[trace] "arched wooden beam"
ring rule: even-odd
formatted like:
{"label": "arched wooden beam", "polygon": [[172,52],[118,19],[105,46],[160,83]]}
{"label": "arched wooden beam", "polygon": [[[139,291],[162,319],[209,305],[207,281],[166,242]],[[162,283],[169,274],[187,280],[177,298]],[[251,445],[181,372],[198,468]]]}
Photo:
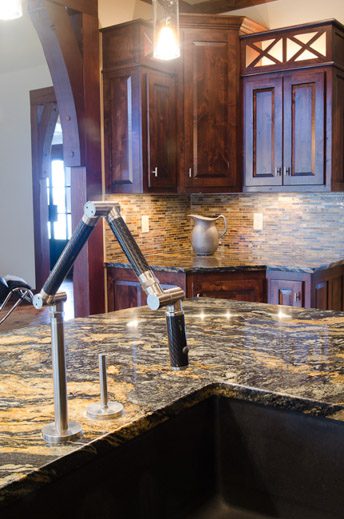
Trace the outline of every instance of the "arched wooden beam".
{"label": "arched wooden beam", "polygon": [[64,161],[66,165],[71,167],[84,165],[84,149],[80,123],[83,119],[84,115],[83,82],[83,60],[72,23],[65,7],[46,0],[29,0],[28,6],[31,19],[39,36],[51,75],[59,108],[60,116],[64,139]]}
{"label": "arched wooden beam", "polygon": [[[65,164],[71,167],[72,191],[72,216],[73,228],[77,224],[82,214],[83,204],[89,199],[100,199],[102,194],[100,128],[100,95],[98,11],[97,0],[28,0],[29,13],[41,42],[52,78],[57,100],[63,134]],[[98,225],[76,261],[73,278],[75,310],[76,317],[103,312],[105,304],[103,252],[103,239],[102,226]]]}

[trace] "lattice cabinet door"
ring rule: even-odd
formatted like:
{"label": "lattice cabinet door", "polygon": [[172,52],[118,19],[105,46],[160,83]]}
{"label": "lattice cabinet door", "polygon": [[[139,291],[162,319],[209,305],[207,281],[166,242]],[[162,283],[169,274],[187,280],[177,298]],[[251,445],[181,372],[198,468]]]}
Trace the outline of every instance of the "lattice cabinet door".
{"label": "lattice cabinet door", "polygon": [[330,22],[322,22],[317,24],[310,24],[303,26],[292,27],[267,32],[242,38],[242,60],[244,73],[256,73],[265,70],[285,69],[313,65],[320,63],[328,62],[333,59],[334,51],[331,45],[333,38],[331,38],[333,27]]}

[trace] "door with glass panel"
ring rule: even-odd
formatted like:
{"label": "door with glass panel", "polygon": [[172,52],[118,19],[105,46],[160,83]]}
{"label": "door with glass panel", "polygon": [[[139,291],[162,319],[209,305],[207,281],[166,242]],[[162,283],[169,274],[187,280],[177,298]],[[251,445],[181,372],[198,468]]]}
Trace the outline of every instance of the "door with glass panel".
{"label": "door with glass panel", "polygon": [[71,236],[71,188],[70,169],[64,166],[63,157],[63,147],[60,145],[53,145],[51,149],[51,165],[47,181],[48,207],[49,212],[48,223],[48,232],[50,247],[50,269],[52,269],[61,253]]}

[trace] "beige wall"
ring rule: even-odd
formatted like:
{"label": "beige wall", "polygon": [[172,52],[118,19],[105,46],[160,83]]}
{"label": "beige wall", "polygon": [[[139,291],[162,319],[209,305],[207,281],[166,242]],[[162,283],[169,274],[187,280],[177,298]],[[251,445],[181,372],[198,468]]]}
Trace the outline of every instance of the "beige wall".
{"label": "beige wall", "polygon": [[29,90],[50,86],[52,82],[36,32],[28,18],[1,23],[0,80],[0,127],[1,131],[0,148],[0,275],[13,274],[21,276],[34,286],[35,282],[33,218],[31,149],[30,108]]}
{"label": "beige wall", "polygon": [[270,28],[275,28],[315,21],[327,19],[331,18],[335,18],[342,23],[344,23],[344,0],[278,0],[269,3],[256,6],[231,12],[230,14],[247,16],[265,25]]}
{"label": "beige wall", "polygon": [[134,19],[141,18],[149,19],[152,18],[152,6],[139,0],[98,0],[98,7],[100,27],[105,27],[129,21]]}

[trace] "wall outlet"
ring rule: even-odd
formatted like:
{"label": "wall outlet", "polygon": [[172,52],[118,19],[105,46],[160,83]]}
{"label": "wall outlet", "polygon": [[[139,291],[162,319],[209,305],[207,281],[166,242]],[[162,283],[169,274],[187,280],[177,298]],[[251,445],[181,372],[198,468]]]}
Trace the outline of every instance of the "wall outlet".
{"label": "wall outlet", "polygon": [[253,229],[256,231],[262,231],[263,229],[263,213],[254,213],[253,218]]}
{"label": "wall outlet", "polygon": [[148,233],[149,231],[149,216],[147,215],[142,215],[141,220],[141,229],[142,233]]}

